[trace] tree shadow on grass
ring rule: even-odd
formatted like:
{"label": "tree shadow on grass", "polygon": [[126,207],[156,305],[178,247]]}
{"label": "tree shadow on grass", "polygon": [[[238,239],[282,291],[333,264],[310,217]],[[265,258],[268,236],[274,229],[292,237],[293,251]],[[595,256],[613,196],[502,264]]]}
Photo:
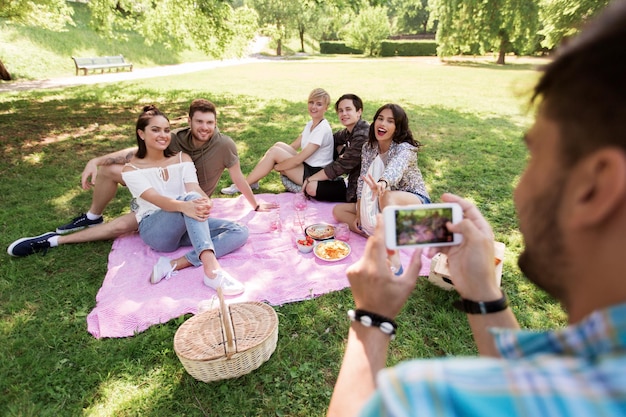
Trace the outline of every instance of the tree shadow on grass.
{"label": "tree shadow on grass", "polygon": [[495,58],[491,59],[479,58],[473,59],[469,58],[463,59],[448,58],[441,61],[443,64],[449,66],[463,67],[507,71],[518,71],[522,70],[535,71],[546,65],[549,61],[543,58],[521,57],[507,57],[504,65],[497,64]]}

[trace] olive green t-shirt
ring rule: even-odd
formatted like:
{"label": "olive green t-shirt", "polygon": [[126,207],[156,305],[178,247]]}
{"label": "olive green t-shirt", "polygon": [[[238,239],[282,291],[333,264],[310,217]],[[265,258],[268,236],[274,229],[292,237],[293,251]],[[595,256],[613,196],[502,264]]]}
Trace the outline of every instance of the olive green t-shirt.
{"label": "olive green t-shirt", "polygon": [[224,170],[233,167],[239,160],[236,145],[232,139],[228,136],[221,134],[217,128],[209,141],[205,143],[200,147],[196,148],[193,143],[190,128],[186,127],[171,131],[172,141],[169,148],[176,152],[181,151],[190,155],[195,165],[200,186],[205,193],[209,196],[214,192],[218,182]]}

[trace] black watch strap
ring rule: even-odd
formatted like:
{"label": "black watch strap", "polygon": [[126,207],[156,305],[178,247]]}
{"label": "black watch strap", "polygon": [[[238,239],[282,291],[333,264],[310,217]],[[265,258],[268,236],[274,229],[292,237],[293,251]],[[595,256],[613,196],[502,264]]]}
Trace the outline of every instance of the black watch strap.
{"label": "black watch strap", "polygon": [[499,312],[505,310],[508,306],[508,300],[503,291],[502,296],[499,300],[484,302],[478,302],[462,298],[454,302],[453,306],[457,309],[468,314],[486,314]]}

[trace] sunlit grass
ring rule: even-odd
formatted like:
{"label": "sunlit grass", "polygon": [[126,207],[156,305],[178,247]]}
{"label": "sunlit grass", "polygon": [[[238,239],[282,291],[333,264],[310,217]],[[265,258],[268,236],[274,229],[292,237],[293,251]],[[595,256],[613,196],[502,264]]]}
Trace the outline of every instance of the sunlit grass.
{"label": "sunlit grass", "polygon": [[[415,106],[434,106],[439,105],[460,110],[471,109],[472,114],[487,117],[494,114],[510,116],[512,121],[521,124],[526,120],[521,114],[535,75],[532,66],[527,64],[520,65],[521,69],[517,71],[504,70],[494,64],[472,67],[441,63],[437,58],[392,58],[343,62],[307,61],[290,61],[250,64],[212,70],[210,78],[205,72],[190,74],[176,84],[179,89],[193,89],[207,80],[212,80],[207,88],[213,94],[229,95],[241,85],[249,85],[246,95],[260,99],[274,96],[278,90],[282,99],[293,101],[305,101],[309,91],[320,86],[326,89],[334,100],[347,91],[356,92],[365,100],[366,105],[372,101],[392,101],[401,104],[408,102]],[[162,78],[153,78],[143,83],[150,88],[159,88],[164,82]],[[367,106],[364,113],[364,117],[371,117],[377,109]],[[546,61],[538,59],[529,61],[538,66]],[[511,94],[513,88],[517,93]]]}

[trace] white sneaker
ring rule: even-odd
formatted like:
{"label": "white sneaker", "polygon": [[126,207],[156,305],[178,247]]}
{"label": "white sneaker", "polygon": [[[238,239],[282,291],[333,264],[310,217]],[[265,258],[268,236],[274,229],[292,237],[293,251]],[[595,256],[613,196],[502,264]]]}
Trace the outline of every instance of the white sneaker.
{"label": "white sneaker", "polygon": [[204,278],[204,284],[209,287],[215,290],[220,286],[222,287],[222,291],[224,295],[237,295],[243,293],[245,289],[244,285],[238,281],[225,271],[221,269],[218,269],[213,271],[217,276],[214,278],[210,278],[205,275]]}
{"label": "white sneaker", "polygon": [[160,257],[157,262],[154,266],[152,272],[150,280],[152,284],[156,284],[162,280],[163,278],[168,279],[176,274],[175,269],[176,265],[172,266],[169,258],[165,257]]}
{"label": "white sneaker", "polygon": [[[225,188],[221,189],[221,193],[224,194],[229,195],[233,195],[241,192],[235,184],[231,184],[230,186]],[[257,182],[249,186],[253,189],[251,190],[258,190],[259,188],[259,183]]]}

